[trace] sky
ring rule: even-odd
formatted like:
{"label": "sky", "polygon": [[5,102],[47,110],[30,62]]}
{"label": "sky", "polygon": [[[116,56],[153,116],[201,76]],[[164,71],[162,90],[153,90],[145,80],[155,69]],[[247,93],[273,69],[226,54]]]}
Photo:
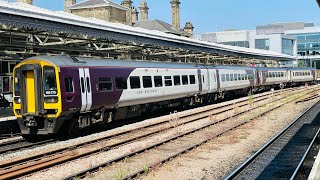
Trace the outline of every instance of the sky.
{"label": "sky", "polygon": [[[320,25],[320,9],[315,0],[181,0],[181,26],[182,28],[187,21],[192,21],[196,35],[197,34],[208,32],[222,31],[226,29],[231,29],[246,30],[255,29],[256,25],[260,25],[281,22],[313,22],[317,25]],[[170,0],[147,0],[149,8],[149,19],[159,19],[171,23],[171,7]],[[34,5],[52,10],[63,10],[63,6],[64,0],[34,0]],[[139,6],[140,0],[132,0],[135,6]],[[121,3],[121,0],[113,0],[114,2]],[[77,0],[78,3],[84,0]]]}

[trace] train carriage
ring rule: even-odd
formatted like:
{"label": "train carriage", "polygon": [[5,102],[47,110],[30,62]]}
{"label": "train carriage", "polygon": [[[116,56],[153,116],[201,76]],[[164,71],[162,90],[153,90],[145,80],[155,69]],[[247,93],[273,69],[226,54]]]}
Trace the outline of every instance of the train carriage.
{"label": "train carriage", "polygon": [[317,70],[313,68],[288,68],[288,70],[290,73],[290,82],[293,84],[302,84],[306,82],[312,83],[316,81],[317,77]]}
{"label": "train carriage", "polygon": [[99,123],[105,123],[116,120],[139,116],[145,113],[151,113],[156,110],[171,107],[190,106],[204,102],[212,102],[217,99],[224,98],[225,93],[229,96],[240,94],[245,94],[251,91],[275,86],[289,82],[309,82],[315,80],[316,74],[314,69],[263,68],[231,66],[220,66],[154,62],[112,60],[88,58],[78,58],[66,56],[40,56],[25,60],[16,66],[14,70],[14,111],[23,135],[39,135],[56,134],[60,132],[69,133],[75,129],[79,129]]}
{"label": "train carriage", "polygon": [[264,88],[265,89],[269,89],[273,87],[277,86],[283,89],[290,80],[290,76],[289,71],[285,68],[276,68],[258,67],[260,68],[256,68],[258,74],[259,80],[259,86]]}
{"label": "train carriage", "polygon": [[106,60],[100,59],[71,58],[66,56],[56,56],[52,57],[47,56],[43,57],[36,57],[22,62],[15,68],[14,77],[15,81],[14,106],[14,111],[16,115],[23,134],[54,134],[58,132],[63,125],[67,127],[75,122],[79,127],[83,127],[109,119],[121,119],[140,115],[144,112],[149,112],[156,108],[172,106],[177,106],[183,103],[192,103],[198,101],[198,95],[204,94],[208,92],[209,83],[208,70],[205,66],[197,65],[170,63],[159,63],[132,61]]}

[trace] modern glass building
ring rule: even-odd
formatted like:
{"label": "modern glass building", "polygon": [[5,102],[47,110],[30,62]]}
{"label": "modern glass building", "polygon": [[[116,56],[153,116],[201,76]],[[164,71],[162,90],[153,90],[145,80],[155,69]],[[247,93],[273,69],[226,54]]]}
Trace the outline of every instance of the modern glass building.
{"label": "modern glass building", "polygon": [[286,34],[296,36],[297,40],[297,51],[299,63],[299,66],[306,67],[316,67],[320,69],[320,27],[308,27],[301,30],[294,30],[286,31]]}

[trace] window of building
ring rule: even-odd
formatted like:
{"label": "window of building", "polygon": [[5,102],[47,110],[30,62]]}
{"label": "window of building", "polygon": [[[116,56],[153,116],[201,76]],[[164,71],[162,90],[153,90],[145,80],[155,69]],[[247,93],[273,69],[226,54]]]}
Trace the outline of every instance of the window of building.
{"label": "window of building", "polygon": [[162,87],[163,86],[162,77],[163,76],[154,76],[154,81],[155,87]]}
{"label": "window of building", "polygon": [[131,89],[139,89],[141,86],[140,81],[140,77],[138,76],[133,76],[131,77],[130,78],[130,85]]}
{"label": "window of building", "polygon": [[182,78],[182,84],[184,85],[188,85],[189,84],[188,80],[188,76],[187,75],[183,75]]}
{"label": "window of building", "polygon": [[164,77],[165,81],[165,86],[172,86],[172,77],[170,76],[166,76]]}
{"label": "window of building", "polygon": [[127,77],[115,77],[116,89],[121,90],[127,89]]}
{"label": "window of building", "polygon": [[181,85],[181,81],[180,76],[174,76],[174,85]]}
{"label": "window of building", "polygon": [[102,77],[98,78],[98,87],[99,91],[103,92],[107,91],[111,91],[112,89],[112,82],[111,77]]}
{"label": "window of building", "polygon": [[255,42],[255,48],[257,49],[270,50],[270,40],[268,39],[256,39]]}
{"label": "window of building", "polygon": [[282,39],[282,53],[284,54],[293,55],[294,40],[288,39]]}
{"label": "window of building", "polygon": [[69,78],[71,77],[67,78],[64,79],[65,83],[65,88],[67,93],[73,93],[74,91],[74,87],[73,78]]}
{"label": "window of building", "polygon": [[195,76],[193,75],[189,75],[190,80],[190,84],[196,84]]}
{"label": "window of building", "polygon": [[152,80],[151,76],[143,76],[142,80],[143,78],[143,87],[146,88],[151,88],[152,86]]}

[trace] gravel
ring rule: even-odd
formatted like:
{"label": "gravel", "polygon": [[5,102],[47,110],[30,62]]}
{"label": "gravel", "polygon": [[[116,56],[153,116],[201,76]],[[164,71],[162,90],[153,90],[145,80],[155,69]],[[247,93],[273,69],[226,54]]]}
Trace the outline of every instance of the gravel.
{"label": "gravel", "polygon": [[187,179],[222,179],[226,176],[241,163],[243,162],[268,141],[289,124],[298,116],[310,106],[320,98],[300,104],[291,103],[264,116],[253,121],[234,131],[232,131],[201,146],[185,154],[180,156],[173,161],[171,161],[151,172],[148,175],[140,177],[140,179]]}

